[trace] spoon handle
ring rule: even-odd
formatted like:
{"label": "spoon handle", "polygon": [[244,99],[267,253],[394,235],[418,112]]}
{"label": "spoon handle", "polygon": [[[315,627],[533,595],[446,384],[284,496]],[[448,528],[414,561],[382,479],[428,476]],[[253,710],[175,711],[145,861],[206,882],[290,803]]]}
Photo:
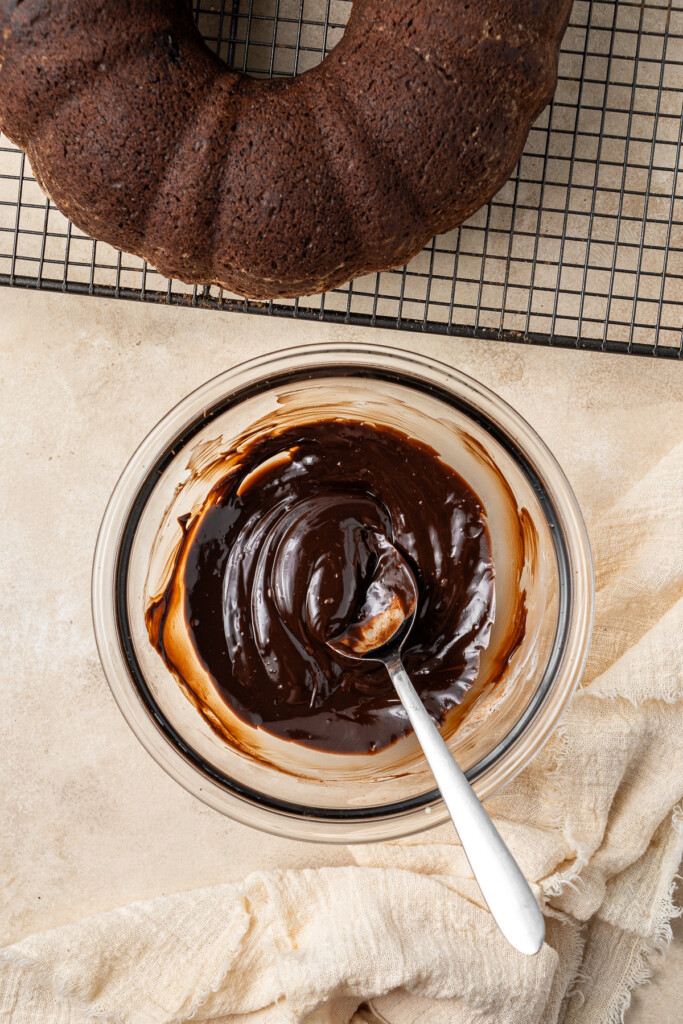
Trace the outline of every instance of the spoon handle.
{"label": "spoon handle", "polygon": [[521,952],[530,955],[536,954],[543,945],[545,930],[543,915],[523,874],[453,756],[415,690],[400,659],[397,655],[386,662],[392,682],[412,725],[448,810],[483,896],[498,926],[511,945]]}

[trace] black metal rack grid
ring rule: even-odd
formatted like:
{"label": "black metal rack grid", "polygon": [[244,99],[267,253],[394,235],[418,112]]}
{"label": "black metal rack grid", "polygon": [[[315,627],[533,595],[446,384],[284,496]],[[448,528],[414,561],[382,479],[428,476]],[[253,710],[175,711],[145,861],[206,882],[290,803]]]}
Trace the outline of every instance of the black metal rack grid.
{"label": "black metal rack grid", "polygon": [[[142,261],[86,237],[68,222],[41,193],[22,154],[0,135],[0,284],[356,324],[680,358],[683,351],[683,0],[576,0],[561,53],[559,85],[552,104],[535,124],[516,172],[491,203],[454,232],[438,237],[404,269],[365,277],[320,296],[263,303],[242,300],[215,287],[198,288],[167,280]],[[229,64],[256,76],[297,74],[318,62],[339,40],[352,5],[348,0],[195,0],[195,14],[204,37]]]}

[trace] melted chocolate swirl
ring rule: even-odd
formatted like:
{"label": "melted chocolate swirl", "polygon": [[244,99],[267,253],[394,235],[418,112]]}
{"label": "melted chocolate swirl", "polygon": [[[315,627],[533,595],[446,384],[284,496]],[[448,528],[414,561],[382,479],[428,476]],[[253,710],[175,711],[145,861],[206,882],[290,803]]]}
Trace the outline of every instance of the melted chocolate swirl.
{"label": "melted chocolate swirl", "polygon": [[[477,675],[481,649],[487,645],[493,616],[493,565],[484,509],[476,494],[432,449],[392,429],[353,421],[328,420],[302,425],[256,439],[230,467],[186,527],[166,591],[148,607],[147,624],[152,643],[189,693],[197,693],[188,664],[208,674],[222,701],[243,723],[313,748],[335,752],[371,752],[387,746],[411,730],[383,666],[354,660],[330,649],[327,642],[352,626],[376,582],[386,583],[392,570],[390,544],[398,550],[415,574],[419,595],[416,619],[404,649],[405,666],[436,721],[461,700]],[[169,625],[168,611],[174,605],[183,609],[183,635]]]}

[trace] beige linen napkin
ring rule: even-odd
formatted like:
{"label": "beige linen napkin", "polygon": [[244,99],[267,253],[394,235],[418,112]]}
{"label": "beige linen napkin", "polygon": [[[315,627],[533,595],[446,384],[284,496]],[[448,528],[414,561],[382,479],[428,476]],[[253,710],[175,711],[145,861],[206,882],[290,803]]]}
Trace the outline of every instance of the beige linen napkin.
{"label": "beige linen napkin", "polygon": [[344,1024],[378,1020],[398,1024],[486,1024],[610,1024],[620,1019],[633,985],[647,976],[647,955],[666,945],[672,908],[671,889],[683,847],[683,817],[677,805],[683,795],[683,445],[677,446],[611,506],[591,508],[589,523],[596,564],[597,608],[594,642],[582,685],[553,740],[519,778],[486,805],[544,905],[548,940],[538,958],[527,958],[510,950],[493,925],[452,829],[446,826],[406,841],[354,848],[355,866],[252,874],[241,883],[150,900],[26,939],[0,951],[0,1023],[5,1024],[77,1024],[89,1020],[144,1024],[193,1020],[241,1024]]}

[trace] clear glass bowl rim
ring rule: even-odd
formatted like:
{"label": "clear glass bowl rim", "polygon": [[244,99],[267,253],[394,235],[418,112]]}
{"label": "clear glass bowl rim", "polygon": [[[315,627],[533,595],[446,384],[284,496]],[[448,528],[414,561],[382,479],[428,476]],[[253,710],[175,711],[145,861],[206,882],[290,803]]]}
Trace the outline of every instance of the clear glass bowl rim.
{"label": "clear glass bowl rim", "polygon": [[478,413],[508,439],[508,444],[531,468],[552,506],[566,555],[564,589],[564,638],[555,668],[532,715],[512,741],[487,759],[487,766],[475,765],[467,774],[482,800],[513,779],[545,745],[556,727],[580,679],[590,643],[594,606],[594,580],[590,545],[582,515],[570,485],[551,452],[529,424],[508,403],[474,379],[431,357],[373,343],[322,344],[298,346],[245,361],[207,381],[172,408],[144,439],[123,470],[107,506],[97,539],[92,576],[92,615],[98,651],[111,692],[133,732],[158,764],[194,796],[238,821],[278,835],[323,842],[364,842],[397,838],[439,825],[449,816],[437,790],[396,810],[396,805],[362,816],[337,810],[332,817],[325,810],[277,808],[224,787],[172,742],[159,714],[145,704],[137,688],[121,641],[118,607],[120,584],[117,580],[120,545],[126,523],[141,500],[143,485],[163,453],[168,453],[206,411],[229,402],[231,396],[238,395],[237,401],[283,377],[305,379],[308,370],[312,378],[341,376],[380,377],[443,396],[444,392],[463,403],[470,415]]}

